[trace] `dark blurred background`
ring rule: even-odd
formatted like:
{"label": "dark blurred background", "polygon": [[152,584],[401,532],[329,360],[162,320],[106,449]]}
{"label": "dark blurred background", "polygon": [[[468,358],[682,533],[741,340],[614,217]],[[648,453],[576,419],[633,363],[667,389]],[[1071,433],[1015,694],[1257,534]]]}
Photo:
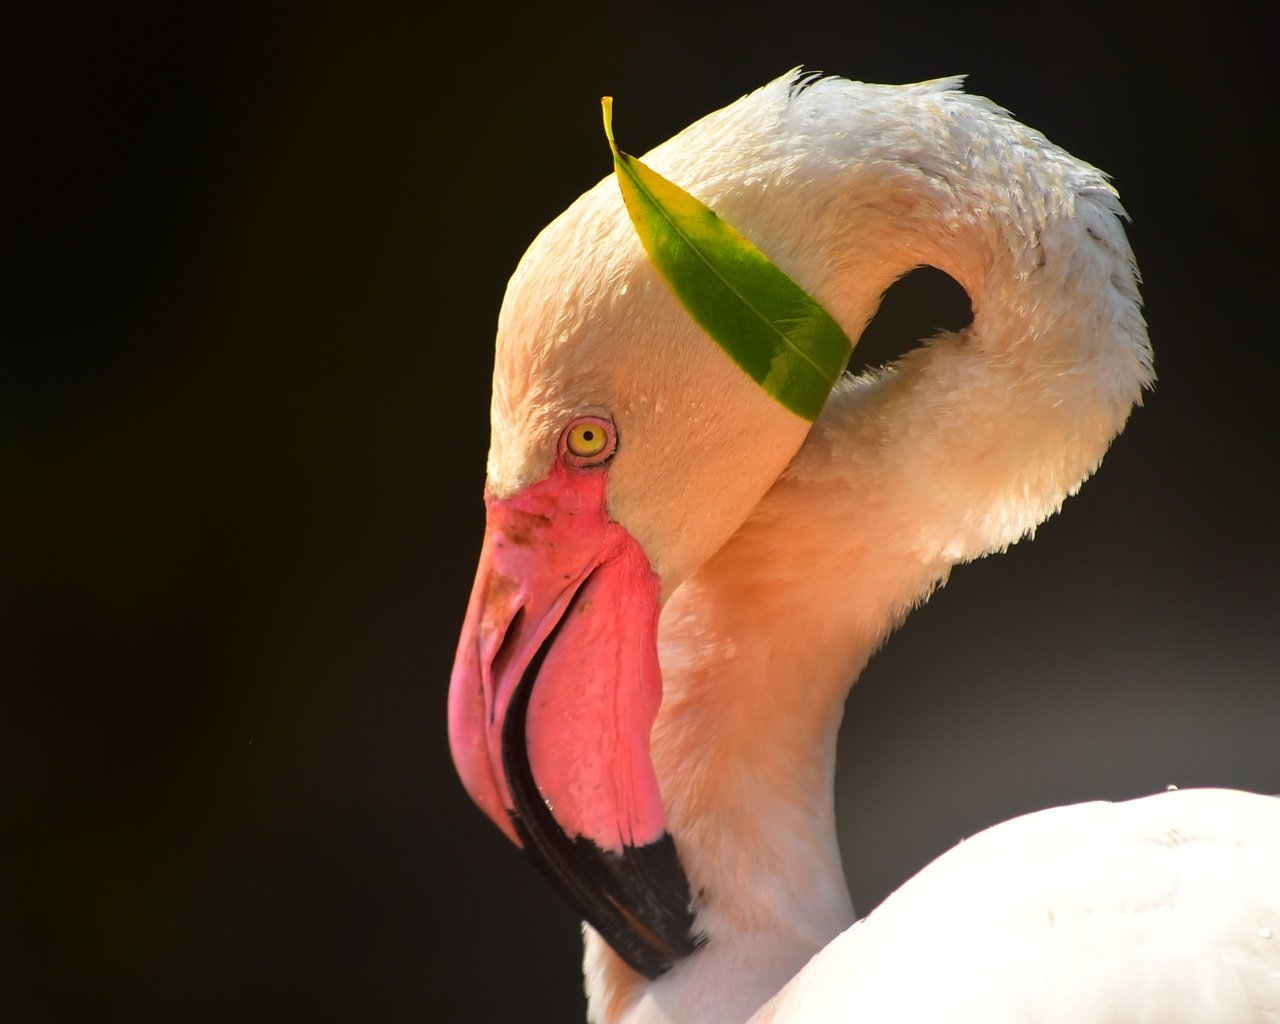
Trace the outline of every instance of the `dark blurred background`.
{"label": "dark blurred background", "polygon": [[[960,571],[875,660],[851,696],[841,752],[840,819],[852,889],[862,911],[963,835],[1016,813],[1062,802],[1206,784],[1280,792],[1280,664],[1274,248],[1270,34],[1231,3],[1141,17],[1120,4],[1088,9],[814,3],[468,5],[431,15],[426,7],[46,5],[7,14],[0,42],[6,188],[0,275],[0,648],[4,875],[0,1015],[5,1021],[580,1021],[577,924],[535,873],[468,802],[449,765],[443,717],[448,674],[480,540],[492,333],[507,276],[536,230],[609,169],[597,98],[612,92],[635,153],[797,64],[871,81],[906,82],[956,73],[1062,145],[1113,174],[1131,214],[1161,381],[1094,479],[1031,543]],[[964,296],[924,273],[895,289],[860,358],[880,360],[936,328],[963,322]]]}

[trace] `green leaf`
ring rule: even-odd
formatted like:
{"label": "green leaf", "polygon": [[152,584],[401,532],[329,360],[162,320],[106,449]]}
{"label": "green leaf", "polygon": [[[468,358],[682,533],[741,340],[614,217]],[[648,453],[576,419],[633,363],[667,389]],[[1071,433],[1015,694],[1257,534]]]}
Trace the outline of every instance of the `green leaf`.
{"label": "green leaf", "polygon": [[707,206],[617,147],[612,130],[612,98],[602,98],[605,128],[624,202],[638,235],[649,256],[691,316],[762,389],[794,413],[812,422],[847,363],[854,344],[825,309],[765,256],[759,249]]}

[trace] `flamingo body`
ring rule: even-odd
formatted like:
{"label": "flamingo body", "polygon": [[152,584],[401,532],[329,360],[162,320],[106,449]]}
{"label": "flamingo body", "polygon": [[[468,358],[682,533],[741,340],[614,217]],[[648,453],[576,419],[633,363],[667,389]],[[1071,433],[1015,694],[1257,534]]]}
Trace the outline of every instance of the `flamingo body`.
{"label": "flamingo body", "polygon": [[1008,821],[972,837],[925,868],[873,912],[828,944],[751,1023],[945,1021],[956,1024],[1116,1022],[1258,1024],[1280,1018],[1280,875],[1275,868],[1280,842],[1280,799],[1222,790],[1184,790],[1116,804],[1098,802],[1055,808]]}

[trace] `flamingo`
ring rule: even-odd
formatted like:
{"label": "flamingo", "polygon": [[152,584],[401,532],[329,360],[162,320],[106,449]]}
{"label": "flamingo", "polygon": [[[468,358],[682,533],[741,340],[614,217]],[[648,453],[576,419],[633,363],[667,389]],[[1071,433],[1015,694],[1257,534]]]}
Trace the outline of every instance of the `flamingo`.
{"label": "flamingo", "polygon": [[812,424],[765,393],[693,321],[646,256],[611,178],[588,191],[537,237],[514,273],[499,317],[486,485],[487,531],[450,686],[449,727],[454,763],[472,799],[543,871],[583,918],[588,1019],[599,1024],[879,1021],[1280,1021],[1280,799],[1235,791],[1179,790],[1128,802],[1058,807],[1002,823],[946,852],[861,921],[855,920],[836,845],[833,786],[837,729],[850,685],[884,638],[960,564],[1029,536],[1093,472],[1154,374],[1119,198],[1104,176],[950,79],[894,88],[793,72],[691,125],[644,159],[738,227],[856,337],[892,281],[922,263],[943,269],[968,290],[975,316],[969,328],[932,338],[888,368],[840,379]]}

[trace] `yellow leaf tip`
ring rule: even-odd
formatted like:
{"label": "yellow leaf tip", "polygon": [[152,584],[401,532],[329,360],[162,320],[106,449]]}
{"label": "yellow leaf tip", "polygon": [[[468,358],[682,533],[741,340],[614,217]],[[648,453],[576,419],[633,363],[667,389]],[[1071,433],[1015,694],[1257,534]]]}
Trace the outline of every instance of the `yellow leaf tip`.
{"label": "yellow leaf tip", "polygon": [[617,147],[614,138],[612,127],[612,116],[613,100],[612,96],[602,96],[601,101],[603,120],[605,133],[611,149],[616,155]]}

